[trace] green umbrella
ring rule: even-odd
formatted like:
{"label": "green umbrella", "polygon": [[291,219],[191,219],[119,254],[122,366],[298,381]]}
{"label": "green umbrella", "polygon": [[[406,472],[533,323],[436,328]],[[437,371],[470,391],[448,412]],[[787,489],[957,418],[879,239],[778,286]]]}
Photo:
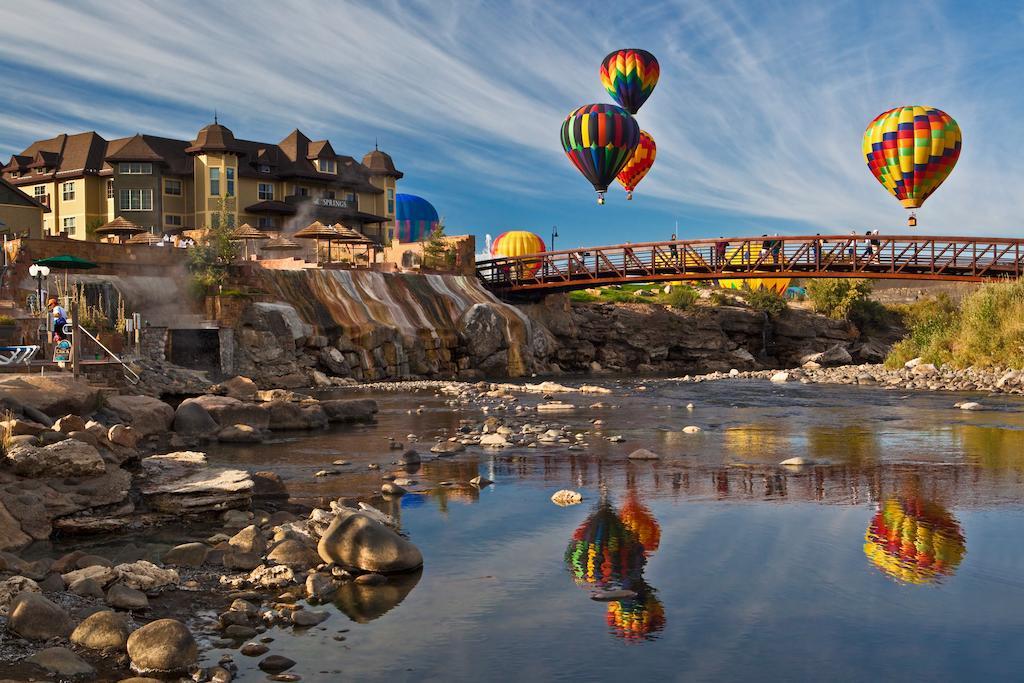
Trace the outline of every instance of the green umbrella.
{"label": "green umbrella", "polygon": [[64,254],[37,260],[33,262],[38,265],[44,265],[48,267],[66,270],[87,270],[99,267],[98,264],[80,258],[72,255]]}

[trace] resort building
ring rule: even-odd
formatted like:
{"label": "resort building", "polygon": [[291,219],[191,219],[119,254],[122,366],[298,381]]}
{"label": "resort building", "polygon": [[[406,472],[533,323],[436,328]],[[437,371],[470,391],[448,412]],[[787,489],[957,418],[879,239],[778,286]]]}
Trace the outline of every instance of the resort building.
{"label": "resort building", "polygon": [[37,201],[7,181],[0,177],[0,233],[13,237],[25,236],[35,238],[41,237],[42,232],[43,214],[49,210],[41,203]]}
{"label": "resort building", "polygon": [[94,239],[90,231],[119,215],[158,234],[211,227],[223,219],[234,225],[246,223],[266,231],[294,231],[316,220],[328,225],[339,223],[358,231],[385,247],[394,239],[396,182],[403,177],[388,154],[375,148],[360,161],[336,152],[329,140],[312,141],[297,129],[276,144],[237,139],[230,130],[216,121],[200,130],[191,142],[141,134],[109,141],[94,132],[66,134],[35,142],[2,167],[2,178],[48,209],[42,223],[45,234],[81,240]]}

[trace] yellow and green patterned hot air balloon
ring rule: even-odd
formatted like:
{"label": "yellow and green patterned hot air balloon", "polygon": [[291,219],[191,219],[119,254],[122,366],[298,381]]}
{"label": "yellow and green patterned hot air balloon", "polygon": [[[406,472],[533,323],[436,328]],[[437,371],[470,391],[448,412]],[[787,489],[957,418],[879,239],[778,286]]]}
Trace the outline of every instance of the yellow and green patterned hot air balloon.
{"label": "yellow and green patterned hot air balloon", "polygon": [[[961,131],[955,120],[943,111],[931,107],[917,106],[903,106],[881,113],[869,124],[863,136],[862,149],[870,171],[880,183],[908,209],[918,209],[950,174],[959,157],[962,141]],[[916,224],[916,217],[912,213],[907,223],[912,227]]]}
{"label": "yellow and green patterned hot air balloon", "polygon": [[869,560],[887,575],[901,582],[916,584],[933,583],[954,573],[966,553],[965,539],[958,523],[949,512],[939,505],[913,497],[905,499],[888,499],[882,503],[866,531],[864,551]]}

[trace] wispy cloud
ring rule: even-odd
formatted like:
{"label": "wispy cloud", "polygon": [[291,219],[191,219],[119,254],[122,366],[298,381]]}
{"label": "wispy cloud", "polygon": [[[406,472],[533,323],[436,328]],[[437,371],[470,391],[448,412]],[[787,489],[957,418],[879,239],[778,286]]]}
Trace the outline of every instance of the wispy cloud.
{"label": "wispy cloud", "polygon": [[833,228],[898,225],[902,210],[869,175],[860,157],[860,135],[869,120],[884,109],[909,102],[941,107],[959,120],[965,136],[964,153],[950,180],[924,207],[922,224],[937,231],[1013,232],[1024,191],[1014,179],[1024,174],[1024,157],[1014,156],[1024,141],[1017,117],[1024,100],[1015,83],[1023,59],[1019,14],[890,5],[883,13],[861,3],[763,3],[707,0],[594,10],[585,3],[347,2],[139,3],[34,1],[30,10],[10,2],[0,8],[0,88],[11,102],[0,118],[0,148],[13,153],[35,138],[91,127],[110,137],[141,131],[187,137],[210,118],[215,108],[240,137],[280,140],[296,125],[358,157],[378,137],[407,173],[406,189],[427,189],[457,210],[449,224],[480,225],[544,199],[563,215],[593,201],[587,185],[565,161],[556,138],[562,117],[577,104],[607,100],[598,83],[597,66],[608,50],[629,45],[643,46],[660,56],[662,80],[638,119],[658,140],[658,162],[639,192],[659,201],[633,213],[636,220],[669,214],[716,216],[748,224],[763,220]]}

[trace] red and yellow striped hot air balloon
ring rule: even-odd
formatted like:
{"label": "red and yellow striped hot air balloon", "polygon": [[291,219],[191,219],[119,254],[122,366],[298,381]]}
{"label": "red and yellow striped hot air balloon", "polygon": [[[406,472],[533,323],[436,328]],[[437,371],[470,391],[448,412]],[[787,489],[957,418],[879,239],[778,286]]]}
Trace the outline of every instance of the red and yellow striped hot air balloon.
{"label": "red and yellow striped hot air balloon", "polygon": [[922,584],[932,583],[953,574],[966,553],[965,540],[958,522],[947,510],[937,504],[925,502],[917,498],[899,499],[892,498],[885,501],[874,516],[865,534],[864,552],[871,562],[890,577],[905,583]]}
{"label": "red and yellow striped hot air balloon", "polygon": [[[502,233],[491,244],[491,255],[496,258],[512,258],[539,253],[546,251],[546,245],[540,236],[532,232],[520,230],[515,230]],[[525,263],[522,268],[522,272],[518,274],[520,278],[525,277],[531,277],[535,275],[540,266],[540,261],[532,263]]]}
{"label": "red and yellow striped hot air balloon", "polygon": [[[863,137],[862,148],[869,169],[879,182],[909,210],[919,208],[950,174],[960,154],[962,139],[960,128],[952,117],[938,109],[920,106],[903,106],[881,113],[868,125]],[[911,226],[917,225],[913,212],[907,222]]]}
{"label": "red and yellow striped hot air balloon", "polygon": [[624,525],[635,535],[642,546],[646,555],[656,552],[660,544],[660,526],[649,509],[641,502],[634,491],[630,491],[626,501],[620,511],[620,517]]}
{"label": "red and yellow striped hot air balloon", "polygon": [[656,145],[652,136],[645,131],[640,130],[640,139],[630,159],[616,177],[619,183],[623,186],[627,193],[627,200],[631,200],[636,186],[646,175],[653,165],[656,155]]}
{"label": "red and yellow striped hot air balloon", "polygon": [[660,74],[660,65],[652,53],[641,49],[622,49],[611,53],[603,59],[600,69],[600,76],[602,84],[608,93],[617,103],[631,114],[635,115],[651,94],[658,81]]}

